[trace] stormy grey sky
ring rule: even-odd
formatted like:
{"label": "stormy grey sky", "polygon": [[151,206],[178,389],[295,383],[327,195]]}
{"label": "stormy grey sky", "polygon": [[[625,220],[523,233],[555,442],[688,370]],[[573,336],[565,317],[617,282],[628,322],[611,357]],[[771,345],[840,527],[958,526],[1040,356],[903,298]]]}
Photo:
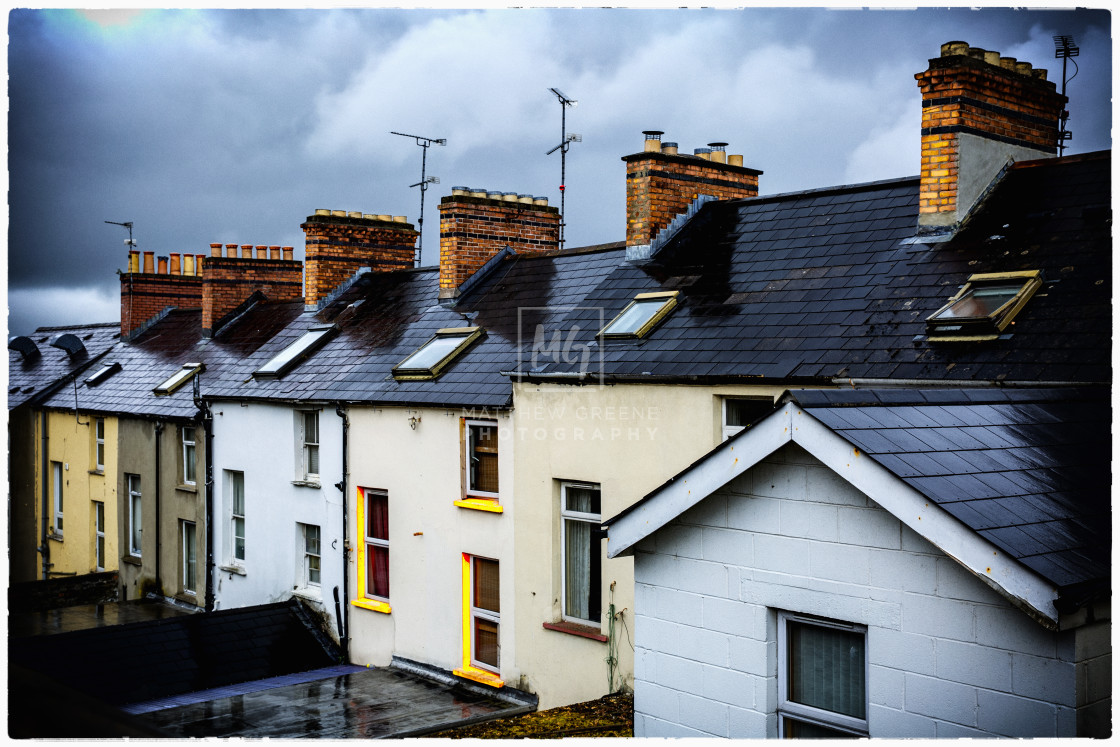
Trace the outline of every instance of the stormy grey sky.
{"label": "stormy grey sky", "polygon": [[556,87],[580,102],[567,116],[568,131],[583,134],[567,158],[567,247],[624,239],[624,155],[641,150],[643,129],[660,129],[685,152],[721,139],[751,167],[763,170],[762,194],[912,175],[918,173],[920,98],[914,78],[947,40],[960,40],[1043,66],[1061,84],[1051,36],[1071,33],[1080,48],[1079,73],[1069,86],[1073,154],[1111,147],[1111,17],[1107,11],[979,9],[853,10],[749,9],[735,10],[222,10],[136,11],[12,10],[9,14],[9,335],[31,332],[35,327],[119,319],[119,282],[115,271],[126,264],[125,230],[103,221],[131,221],[141,250],[209,254],[209,242],[293,245],[302,259],[302,221],[318,207],[418,217],[421,148],[390,130],[448,139],[428,152],[428,173],[441,179],[427,194],[424,265],[438,259],[438,201],[455,184],[546,196],[559,205],[560,154],[544,155],[560,141],[560,105],[547,88]]}

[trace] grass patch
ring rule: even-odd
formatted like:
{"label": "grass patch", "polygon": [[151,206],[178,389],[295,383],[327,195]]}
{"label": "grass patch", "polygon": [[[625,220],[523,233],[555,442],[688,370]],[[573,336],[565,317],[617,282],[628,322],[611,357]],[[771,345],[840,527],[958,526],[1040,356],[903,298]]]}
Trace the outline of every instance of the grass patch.
{"label": "grass patch", "polygon": [[594,700],[509,718],[503,718],[426,735],[433,738],[518,739],[526,738],[603,737],[633,737],[633,695],[629,693],[617,693]]}

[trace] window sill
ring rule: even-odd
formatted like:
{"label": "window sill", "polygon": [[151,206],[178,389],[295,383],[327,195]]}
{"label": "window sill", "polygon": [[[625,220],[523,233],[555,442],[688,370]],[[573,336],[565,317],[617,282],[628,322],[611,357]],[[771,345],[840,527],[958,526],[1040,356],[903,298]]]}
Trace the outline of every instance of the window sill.
{"label": "window sill", "polygon": [[121,562],[125,564],[139,566],[143,565],[142,559],[139,556],[127,555],[121,557]]}
{"label": "window sill", "polygon": [[197,493],[198,491],[197,484],[182,484],[177,484],[176,489],[181,491],[193,493]]}
{"label": "window sill", "polygon": [[467,498],[454,501],[454,505],[463,508],[498,513],[504,513],[504,508],[496,500],[472,498]]}
{"label": "window sill", "polygon": [[497,675],[487,671],[473,667],[465,667],[454,669],[452,673],[457,676],[496,688],[500,688],[504,686],[504,681],[500,679]]}
{"label": "window sill", "polygon": [[246,571],[243,567],[235,565],[223,565],[218,567],[220,571],[243,576],[247,575]]}
{"label": "window sill", "polygon": [[103,469],[92,469],[88,471],[88,474],[93,475],[104,476],[105,473]]}
{"label": "window sill", "polygon": [[319,587],[300,587],[293,590],[292,595],[298,597],[311,601],[322,603],[322,596]]}
{"label": "window sill", "polygon": [[302,487],[306,487],[316,489],[321,489],[321,483],[317,481],[305,480],[293,480],[291,484],[294,486]]}
{"label": "window sill", "polygon": [[550,630],[602,642],[608,642],[608,637],[600,633],[598,629],[592,626],[564,621],[554,623],[541,623],[544,629]]}
{"label": "window sill", "polygon": [[189,592],[184,591],[174,595],[173,599],[192,605],[197,606],[198,604],[197,593]]}
{"label": "window sill", "polygon": [[47,535],[47,539],[59,542],[63,542],[64,538],[62,534],[52,532]]}
{"label": "window sill", "polygon": [[360,599],[351,600],[351,604],[356,607],[385,614],[391,614],[392,609],[389,603],[372,600]]}

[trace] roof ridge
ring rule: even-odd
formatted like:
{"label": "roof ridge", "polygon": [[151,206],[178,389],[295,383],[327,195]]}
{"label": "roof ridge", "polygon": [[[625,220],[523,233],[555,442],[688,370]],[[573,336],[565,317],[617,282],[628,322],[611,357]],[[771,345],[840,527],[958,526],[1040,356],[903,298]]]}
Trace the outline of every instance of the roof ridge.
{"label": "roof ridge", "polygon": [[119,328],[120,322],[102,322],[100,323],[94,323],[70,325],[46,326],[41,326],[35,329],[33,333],[52,331],[61,331],[77,329],[104,328],[109,328],[114,327]]}
{"label": "roof ridge", "polygon": [[915,175],[875,181],[842,185],[838,185],[752,197],[747,197],[724,201],[727,204],[751,204],[790,199],[807,196],[850,193],[882,189],[891,186],[901,185],[910,182],[919,183],[920,177]]}

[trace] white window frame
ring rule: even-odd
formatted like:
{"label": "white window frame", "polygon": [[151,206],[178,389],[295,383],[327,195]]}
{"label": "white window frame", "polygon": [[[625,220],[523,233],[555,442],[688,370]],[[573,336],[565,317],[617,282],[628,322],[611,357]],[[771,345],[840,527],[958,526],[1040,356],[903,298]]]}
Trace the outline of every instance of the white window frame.
{"label": "white window frame", "polygon": [[560,600],[561,616],[564,621],[597,627],[601,626],[602,611],[600,609],[600,619],[585,619],[568,615],[565,610],[568,593],[567,552],[566,527],[568,522],[576,522],[587,523],[593,525],[592,540],[592,552],[601,551],[597,535],[602,523],[601,513],[597,514],[567,510],[567,489],[574,488],[599,491],[600,495],[600,511],[602,504],[602,493],[600,484],[567,481],[561,481],[560,504],[561,530],[560,538],[561,558],[561,596]]}
{"label": "white window frame", "polygon": [[[470,600],[469,604],[470,616],[470,660],[471,666],[496,674],[500,673],[501,655],[500,628],[500,594],[500,562],[495,559],[471,555],[470,560]],[[475,584],[476,564],[478,560],[493,562],[497,568],[499,576],[499,611],[496,612],[475,606]],[[476,657],[476,630],[475,621],[476,617],[493,623],[496,627],[497,645],[497,664],[493,665],[479,661]]]}
{"label": "white window frame", "polygon": [[[244,482],[244,472],[231,470],[227,470],[227,478],[226,482],[229,492],[230,522],[230,535],[229,556],[231,564],[241,566],[245,565],[246,547],[246,540],[245,535],[247,530],[246,517],[246,502]],[[237,513],[237,505],[236,498],[238,489],[240,485],[241,507],[241,514]],[[242,542],[242,555],[238,558],[237,549],[237,542],[239,538]],[[238,534],[237,526],[239,518],[241,522],[241,535]]]}
{"label": "white window frame", "polygon": [[488,500],[498,502],[500,499],[501,479],[500,461],[499,468],[498,482],[499,492],[494,492],[478,490],[471,487],[471,465],[470,461],[472,457],[472,426],[479,427],[490,427],[494,429],[494,440],[495,446],[498,450],[498,459],[500,460],[501,448],[499,442],[499,432],[497,420],[464,419],[463,471],[464,498],[472,498]]}
{"label": "white window frame", "polygon": [[788,626],[790,622],[825,628],[831,628],[861,635],[864,641],[864,715],[869,713],[869,654],[866,626],[778,611],[778,703],[777,707],[778,723],[778,738],[786,732],[784,722],[786,718],[864,737],[869,736],[868,718],[861,719],[789,700],[789,653]]}
{"label": "white window frame", "polygon": [[[320,526],[300,523],[300,534],[302,542],[302,554],[303,582],[305,587],[312,588],[320,588],[322,577],[322,532]],[[310,534],[314,528],[318,547],[318,553],[312,552],[309,546]],[[312,581],[311,577],[312,571],[312,558],[315,558],[316,571],[319,576],[319,581]]]}
{"label": "white window frame", "polygon": [[105,570],[105,545],[106,541],[104,501],[93,501],[94,513],[94,540],[95,562],[95,570],[100,572]]}
{"label": "white window frame", "polygon": [[[310,469],[310,453],[313,448],[316,457],[315,461],[321,471],[321,448],[320,409],[302,409],[296,411],[296,440],[298,465],[297,474],[297,480],[305,482],[318,483],[320,474],[317,470],[313,473]],[[307,419],[309,415],[314,417],[315,429],[314,440],[309,440],[308,436]]]}
{"label": "white window frame", "polygon": [[[128,494],[128,533],[129,555],[137,558],[142,557],[142,485],[140,475],[134,474],[126,474],[126,487]],[[140,542],[134,542],[137,538]]]}
{"label": "white window frame", "polygon": [[762,403],[766,403],[772,406],[774,401],[769,398],[742,396],[727,396],[721,398],[721,413],[722,441],[726,441],[749,426],[728,425],[728,404],[732,401],[748,401]]}
{"label": "white window frame", "polygon": [[51,461],[52,499],[52,531],[55,536],[59,537],[63,536],[64,480],[63,462]]}
{"label": "white window frame", "polygon": [[94,427],[95,443],[95,469],[99,472],[104,472],[105,466],[105,418],[96,418]]}
{"label": "white window frame", "polygon": [[[388,508],[388,491],[381,490],[365,489],[363,499],[365,504],[363,516],[364,522],[363,531],[365,546],[365,555],[363,559],[364,567],[364,587],[362,593],[364,598],[387,603],[390,601],[389,596],[379,596],[370,591],[372,580],[370,576],[370,559],[376,556],[372,548],[384,548],[387,553],[389,549],[389,539],[376,538],[369,535],[368,529],[373,513],[371,509],[371,500],[376,496],[385,498]],[[392,588],[390,582],[390,593]]]}
{"label": "white window frame", "polygon": [[[196,595],[198,582],[198,540],[196,522],[181,520],[181,537],[182,555],[181,559],[182,565],[181,581],[183,592],[189,595]],[[190,547],[188,540],[188,530],[193,539],[194,549],[193,571],[194,577],[192,581],[191,577],[191,570],[192,562],[189,555]]]}
{"label": "white window frame", "polygon": [[[195,486],[197,481],[197,443],[195,439],[195,426],[181,426],[180,431],[182,451],[182,477],[184,485]],[[188,453],[192,454],[194,458],[193,462],[195,475],[188,475],[187,470],[188,464],[191,463],[188,459]],[[188,431],[191,435],[188,439]]]}

